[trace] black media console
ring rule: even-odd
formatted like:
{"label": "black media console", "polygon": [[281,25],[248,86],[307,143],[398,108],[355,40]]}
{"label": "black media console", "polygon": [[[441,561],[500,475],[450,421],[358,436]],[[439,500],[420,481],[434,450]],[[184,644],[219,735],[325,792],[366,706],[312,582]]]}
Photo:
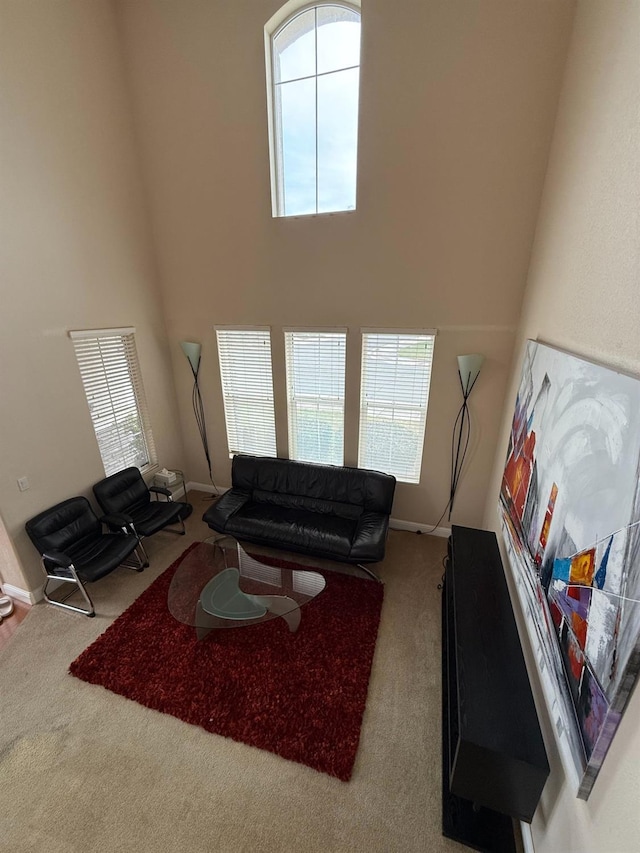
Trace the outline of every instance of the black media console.
{"label": "black media console", "polygon": [[549,772],[549,768],[496,538],[494,533],[453,525],[445,573],[442,620],[443,720],[443,834],[478,850],[494,853],[510,853],[515,850],[512,817],[531,823]]}

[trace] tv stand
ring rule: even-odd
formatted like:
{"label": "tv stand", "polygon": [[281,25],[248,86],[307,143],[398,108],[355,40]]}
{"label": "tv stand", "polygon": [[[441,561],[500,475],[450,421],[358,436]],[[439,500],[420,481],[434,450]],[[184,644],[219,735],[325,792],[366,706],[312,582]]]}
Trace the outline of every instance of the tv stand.
{"label": "tv stand", "polygon": [[453,525],[445,571],[442,602],[443,834],[475,849],[492,853],[515,853],[512,817],[531,823],[549,772],[549,768],[496,538],[494,533]]}

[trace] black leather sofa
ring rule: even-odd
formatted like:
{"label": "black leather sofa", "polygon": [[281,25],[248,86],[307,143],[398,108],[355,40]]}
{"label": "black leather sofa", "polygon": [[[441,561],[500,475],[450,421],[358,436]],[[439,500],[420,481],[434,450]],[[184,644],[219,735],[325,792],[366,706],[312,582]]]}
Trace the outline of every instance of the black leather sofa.
{"label": "black leather sofa", "polygon": [[215,531],[231,535],[239,539],[344,562],[358,564],[380,561],[384,555],[389,521],[396,481],[393,476],[371,470],[298,462],[285,459],[238,455],[232,461],[232,487],[204,513],[203,520]]}

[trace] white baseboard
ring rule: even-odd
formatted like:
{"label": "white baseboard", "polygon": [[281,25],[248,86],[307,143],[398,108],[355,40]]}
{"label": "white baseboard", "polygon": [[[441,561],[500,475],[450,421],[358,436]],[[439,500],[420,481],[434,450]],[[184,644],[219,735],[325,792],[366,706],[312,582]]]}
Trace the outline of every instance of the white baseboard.
{"label": "white baseboard", "polygon": [[[211,483],[207,484],[190,481],[187,484],[187,491],[192,490],[201,491],[210,493],[214,493],[215,490]],[[218,484],[217,489],[218,493],[221,494],[227,491],[231,487],[225,486],[219,486]]]}
{"label": "white baseboard", "polygon": [[531,825],[522,821],[520,821],[521,832],[522,834],[523,845],[525,853],[535,853],[535,848],[534,846]]}
{"label": "white baseboard", "polygon": [[[432,535],[447,538],[451,535],[451,530],[447,527],[437,527],[433,530],[431,525],[405,521],[398,519],[390,518],[390,528],[418,533],[428,533]],[[205,484],[192,481],[187,482],[187,490],[194,490],[208,492],[213,492],[212,484]],[[229,486],[218,486],[218,491],[221,495],[230,488]]]}
{"label": "white baseboard", "polygon": [[426,524],[422,524],[390,518],[390,527],[394,529],[426,534],[448,538],[451,534],[450,528],[444,527],[440,527],[432,528],[432,525]]}
{"label": "white baseboard", "polygon": [[[391,517],[389,526],[394,529],[426,534],[447,538],[452,534],[449,527],[437,527],[431,530],[431,525],[405,521]],[[28,604],[35,604],[43,598],[42,589],[31,592],[6,583],[1,586],[5,593],[15,599]],[[188,481],[186,485],[187,491],[194,490],[211,493],[214,491],[212,485],[193,481]],[[217,490],[221,494],[228,490],[230,486],[218,486]],[[533,844],[527,849],[525,841],[525,853],[533,853]],[[523,838],[524,836],[524,827],[528,828],[528,824],[523,824]]]}
{"label": "white baseboard", "polygon": [[3,593],[18,601],[28,604],[33,605],[43,598],[42,592],[42,588],[40,588],[34,592],[28,591],[7,583],[2,583],[2,589]]}

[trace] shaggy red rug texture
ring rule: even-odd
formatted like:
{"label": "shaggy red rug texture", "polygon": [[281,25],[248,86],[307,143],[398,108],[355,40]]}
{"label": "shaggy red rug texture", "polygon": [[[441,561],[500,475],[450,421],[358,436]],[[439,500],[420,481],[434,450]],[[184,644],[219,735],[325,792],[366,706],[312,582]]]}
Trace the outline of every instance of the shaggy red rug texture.
{"label": "shaggy red rug texture", "polygon": [[[327,587],[303,609],[299,630],[292,634],[282,618],[255,625],[215,631],[199,642],[194,628],[177,622],[167,610],[167,596],[172,576],[189,548],[90,646],[68,668],[72,675],[211,732],[270,751],[348,782],[356,758],[383,598],[382,583],[326,571]],[[261,557],[261,561],[279,567],[305,568],[289,562]]]}

